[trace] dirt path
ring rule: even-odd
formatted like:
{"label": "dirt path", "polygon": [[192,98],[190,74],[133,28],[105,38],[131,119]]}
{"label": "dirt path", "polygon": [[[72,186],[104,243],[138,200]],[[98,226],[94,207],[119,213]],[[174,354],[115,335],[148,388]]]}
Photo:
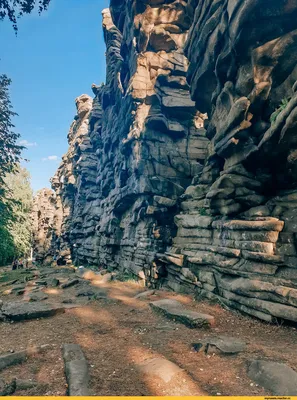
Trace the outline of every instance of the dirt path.
{"label": "dirt path", "polygon": [[[47,303],[55,303],[65,301],[78,303],[81,307],[68,310],[64,313],[48,318],[23,322],[0,322],[0,353],[23,350],[33,345],[51,345],[45,353],[30,357],[25,363],[7,368],[0,372],[0,378],[8,382],[15,377],[38,382],[39,386],[23,391],[17,391],[14,395],[65,395],[67,390],[61,346],[66,343],[76,343],[80,345],[88,361],[91,378],[90,386],[91,394],[99,396],[106,395],[116,396],[121,395],[199,395],[203,394],[216,395],[270,395],[247,377],[247,362],[256,359],[264,359],[283,362],[295,370],[297,365],[296,342],[297,337],[295,328],[269,325],[224,309],[219,306],[201,302],[197,303],[191,297],[160,291],[143,299],[134,299],[135,295],[145,290],[133,282],[118,282],[100,283],[99,288],[108,294],[96,300],[76,296],[80,286],[96,288],[97,282],[92,281],[88,286],[83,283],[66,289],[56,288],[45,288],[41,290],[48,295]],[[215,326],[211,328],[190,329],[181,324],[170,321],[152,311],[148,302],[170,297],[179,301],[190,309],[213,315],[215,319]],[[206,354],[194,351],[191,345],[211,335],[226,335],[240,338],[248,344],[246,350],[238,355]],[[170,384],[155,376],[144,374],[140,367],[143,362],[156,358],[164,358],[179,366],[183,371],[177,374]],[[0,297],[6,302],[20,300],[20,296],[8,294]],[[0,290],[7,292],[7,286],[1,286]],[[26,287],[27,292],[34,286]]]}

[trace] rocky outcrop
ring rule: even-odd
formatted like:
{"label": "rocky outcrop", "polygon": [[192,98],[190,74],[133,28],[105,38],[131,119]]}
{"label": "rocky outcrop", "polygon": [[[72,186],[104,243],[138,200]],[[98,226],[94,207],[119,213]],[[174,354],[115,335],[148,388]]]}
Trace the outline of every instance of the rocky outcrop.
{"label": "rocky outcrop", "polygon": [[[93,84],[94,98],[93,105],[86,95],[77,99],[78,114],[71,127],[69,135],[69,149],[52,181],[52,185],[57,197],[58,218],[61,222],[61,227],[53,241],[53,252],[62,263],[68,262],[128,269],[142,278],[155,275],[157,271],[154,262],[156,253],[165,251],[177,231],[173,219],[177,209],[177,201],[193,178],[201,169],[206,156],[208,143],[203,126],[204,115],[197,111],[190,97],[186,76],[188,64],[182,50],[190,24],[184,3],[176,0],[169,5],[140,7],[137,1],[132,8],[127,4],[121,6],[121,15],[125,15],[125,21],[118,19],[116,4],[111,3],[111,11],[103,10],[103,28],[107,48],[106,55],[107,61],[106,84],[99,87]],[[83,112],[79,110],[83,103]]]}
{"label": "rocky outcrop", "polygon": [[278,318],[297,321],[296,297],[297,293],[297,275],[295,207],[297,198],[295,164],[296,143],[294,136],[297,118],[296,87],[297,70],[295,52],[297,44],[297,1],[273,1],[262,5],[253,1],[237,2],[223,0],[219,1],[189,1],[190,14],[193,21],[185,48],[185,52],[190,62],[188,77],[192,97],[198,109],[208,113],[209,119],[206,135],[210,141],[208,156],[202,172],[195,178],[182,197],[181,212],[175,217],[178,233],[170,250],[161,257],[168,271],[168,285],[175,289],[185,287],[209,298],[215,298],[230,306],[268,321]]}
{"label": "rocky outcrop", "polygon": [[[54,256],[58,264],[64,264],[71,263],[75,248],[80,238],[84,236],[80,222],[84,215],[83,211],[86,204],[90,198],[93,190],[95,191],[97,159],[90,141],[89,132],[89,120],[92,107],[92,100],[90,96],[86,95],[82,95],[75,100],[77,113],[71,125],[68,135],[69,148],[67,153],[63,156],[61,164],[51,182],[56,195],[56,216],[58,228],[53,239],[52,247]],[[96,192],[92,197],[96,197]]]}
{"label": "rocky outcrop", "polygon": [[89,97],[83,96],[77,100],[78,114],[69,133],[69,150],[52,182],[56,195],[60,226],[53,240],[53,248],[59,260],[129,270],[154,287],[162,283],[175,290],[184,290],[219,301],[269,322],[278,318],[297,321],[297,257],[296,246],[297,222],[294,210],[297,204],[296,145],[294,134],[297,118],[297,72],[295,51],[297,44],[297,4],[295,0],[271,1],[264,4],[250,0],[239,2],[228,0],[119,1],[111,0],[110,10],[103,10],[103,25],[107,59],[106,84],[93,87],[95,97],[92,105]]}
{"label": "rocky outcrop", "polygon": [[48,189],[42,189],[36,193],[34,198],[32,210],[32,214],[33,254],[37,262],[42,262],[46,263],[51,261],[50,253],[51,253],[52,240],[54,228],[54,222],[56,211],[56,199],[55,194],[52,190]]}
{"label": "rocky outcrop", "polygon": [[190,98],[188,85],[186,81],[187,61],[182,51],[189,25],[183,2],[175,1],[169,5],[141,6],[135,1],[131,10],[129,3],[122,5],[119,20],[115,3],[111,1],[111,15],[108,9],[103,11],[103,27],[107,50],[106,54],[107,60],[106,85],[93,88],[95,95],[94,105],[90,120],[90,137],[98,158],[97,177],[98,196],[90,200],[86,207],[82,224],[85,234],[84,240],[78,246],[75,258],[85,262],[129,270],[143,278],[156,274],[154,260],[157,252],[162,251],[170,244],[175,231],[173,219],[177,200],[193,177],[201,168],[206,155],[208,140],[202,127],[203,121],[193,102]]}

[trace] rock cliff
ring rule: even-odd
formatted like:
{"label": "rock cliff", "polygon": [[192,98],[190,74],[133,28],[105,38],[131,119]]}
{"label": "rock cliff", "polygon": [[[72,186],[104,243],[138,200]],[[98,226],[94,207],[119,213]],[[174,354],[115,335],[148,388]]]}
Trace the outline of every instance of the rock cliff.
{"label": "rock cliff", "polygon": [[78,114],[69,132],[69,150],[52,182],[56,195],[56,230],[52,242],[52,254],[56,253],[61,261],[126,269],[143,279],[151,286],[165,284],[174,290],[185,290],[220,302],[267,321],[279,318],[297,322],[297,259],[296,246],[297,220],[295,209],[297,205],[296,142],[295,135],[297,120],[297,0],[245,1],[222,0],[126,1],[111,0],[110,10],[103,10],[103,27],[106,46],[106,84],[93,87],[95,97],[93,101],[85,95],[77,99]]}
{"label": "rock cliff", "polygon": [[33,203],[32,212],[32,222],[33,244],[33,253],[35,258],[37,262],[46,263],[52,261],[51,254],[52,240],[54,228],[54,221],[56,213],[56,199],[55,194],[52,190],[48,189],[42,189],[36,193]]}

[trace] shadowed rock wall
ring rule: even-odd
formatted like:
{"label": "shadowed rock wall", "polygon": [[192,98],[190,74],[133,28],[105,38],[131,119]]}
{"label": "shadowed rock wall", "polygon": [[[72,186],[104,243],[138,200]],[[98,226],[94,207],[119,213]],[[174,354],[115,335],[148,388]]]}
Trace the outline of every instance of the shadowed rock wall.
{"label": "shadowed rock wall", "polygon": [[53,249],[61,259],[78,263],[126,269],[147,281],[148,285],[155,286],[162,282],[175,290],[181,290],[216,299],[240,310],[268,321],[278,318],[297,321],[297,259],[296,246],[297,220],[295,209],[297,202],[296,170],[297,74],[297,0],[243,1],[223,0],[127,1],[111,0],[110,10],[103,10],[103,26],[106,45],[107,76],[105,86],[93,85],[94,101],[87,100],[88,110],[75,118],[70,136],[70,148],[53,181],[58,207],[62,212],[61,227],[53,241]]}

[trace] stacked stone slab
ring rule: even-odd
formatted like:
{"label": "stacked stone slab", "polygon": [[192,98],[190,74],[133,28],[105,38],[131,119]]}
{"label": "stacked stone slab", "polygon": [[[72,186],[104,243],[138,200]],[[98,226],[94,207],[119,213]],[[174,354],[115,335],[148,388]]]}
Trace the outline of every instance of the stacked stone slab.
{"label": "stacked stone slab", "polygon": [[216,298],[228,305],[268,321],[278,318],[297,321],[296,298],[297,294],[296,221],[297,192],[296,155],[297,96],[296,92],[297,66],[297,1],[243,2],[206,0],[189,2],[192,23],[185,50],[190,63],[188,77],[192,97],[200,111],[208,113],[209,119],[206,136],[210,139],[209,153],[202,172],[195,178],[182,197],[181,213],[175,217],[178,230],[173,247],[160,257],[168,272],[168,285],[176,290],[185,287],[209,298]]}

